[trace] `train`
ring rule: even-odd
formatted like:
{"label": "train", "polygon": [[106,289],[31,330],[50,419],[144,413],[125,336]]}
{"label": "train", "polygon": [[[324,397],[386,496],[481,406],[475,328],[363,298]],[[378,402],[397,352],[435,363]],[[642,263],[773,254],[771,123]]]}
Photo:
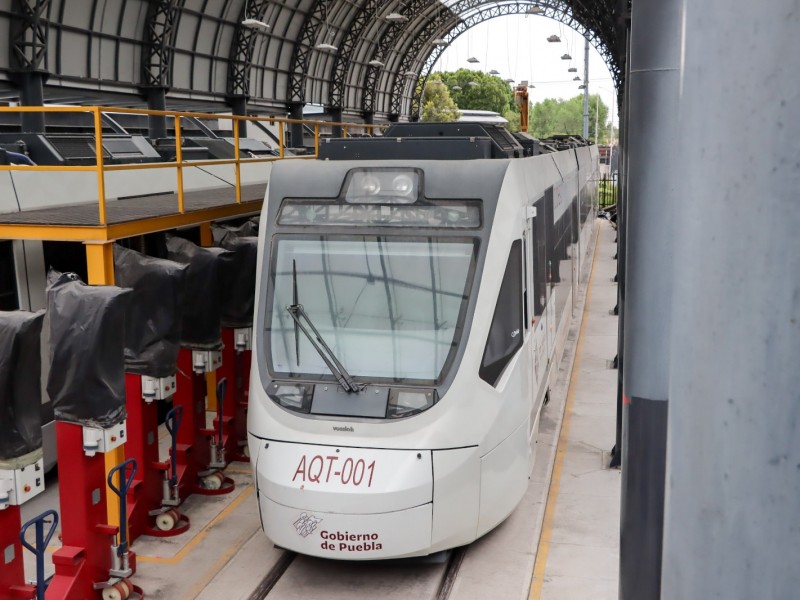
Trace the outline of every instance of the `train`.
{"label": "train", "polygon": [[248,442],[263,532],[275,545],[304,555],[343,560],[373,560],[426,556],[471,543],[502,523],[518,505],[527,489],[535,457],[539,419],[564,348],[580,280],[589,267],[596,229],[598,153],[596,146],[578,145],[559,151],[545,151],[531,138],[513,135],[500,125],[475,123],[392,125],[381,138],[323,140],[317,161],[282,161],[273,167],[261,218],[248,413]]}

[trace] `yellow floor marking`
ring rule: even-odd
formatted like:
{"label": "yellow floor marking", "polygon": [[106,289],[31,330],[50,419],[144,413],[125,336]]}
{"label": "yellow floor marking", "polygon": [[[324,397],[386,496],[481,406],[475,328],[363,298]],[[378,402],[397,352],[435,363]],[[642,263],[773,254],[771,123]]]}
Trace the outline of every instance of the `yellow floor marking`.
{"label": "yellow floor marking", "polygon": [[541,596],[554,523],[564,459],[567,451],[570,422],[576,391],[580,367],[590,302],[591,288],[594,275],[602,232],[599,228],[590,276],[588,281],[582,322],[574,359],[563,418],[545,511],[542,528],[538,545],[529,595],[529,600],[539,600]]}
{"label": "yellow floor marking", "polygon": [[190,540],[184,546],[181,550],[172,557],[164,557],[137,555],[135,559],[139,562],[173,565],[180,563],[195,548],[206,538],[211,528],[225,520],[244,500],[252,494],[254,490],[254,486],[250,484],[233,501]]}
{"label": "yellow floor marking", "polygon": [[186,600],[191,600],[195,599],[234,556],[240,549],[242,545],[254,535],[260,528],[256,528],[254,531],[248,532],[244,538],[239,540],[237,544],[229,546],[214,564],[211,568],[206,570],[206,575],[195,584],[191,589],[183,598]]}
{"label": "yellow floor marking", "polygon": [[231,474],[252,475],[252,469],[245,467],[240,467],[229,465],[224,469],[224,473]]}

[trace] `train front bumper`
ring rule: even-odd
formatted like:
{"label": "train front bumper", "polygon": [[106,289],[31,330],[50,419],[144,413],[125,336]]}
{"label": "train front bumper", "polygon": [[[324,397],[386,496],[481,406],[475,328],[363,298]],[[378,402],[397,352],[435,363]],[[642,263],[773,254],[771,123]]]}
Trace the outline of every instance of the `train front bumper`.
{"label": "train front bumper", "polygon": [[307,555],[346,560],[380,559],[429,554],[433,549],[435,511],[433,478],[434,452],[430,450],[396,450],[309,445],[259,440],[256,473],[262,522],[265,533],[276,545]]}

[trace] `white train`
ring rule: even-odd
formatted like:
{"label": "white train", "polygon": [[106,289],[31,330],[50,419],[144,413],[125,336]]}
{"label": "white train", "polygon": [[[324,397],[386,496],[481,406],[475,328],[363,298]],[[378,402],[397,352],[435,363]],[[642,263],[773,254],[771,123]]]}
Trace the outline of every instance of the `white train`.
{"label": "white train", "polygon": [[[334,160],[284,161],[274,166],[262,218],[248,424],[249,444],[263,529],[274,544],[306,555],[355,560],[420,556],[470,543],[504,521],[525,494],[534,459],[539,416],[571,319],[577,282],[588,265],[590,242],[595,230],[597,150],[593,145],[525,158],[466,159],[486,155],[486,138],[496,156],[499,133],[455,138],[448,129],[438,140],[395,138],[390,130],[385,139],[336,141],[324,155]],[[454,160],[387,159],[429,154],[427,142]],[[520,148],[504,149],[505,155],[525,154]]]}

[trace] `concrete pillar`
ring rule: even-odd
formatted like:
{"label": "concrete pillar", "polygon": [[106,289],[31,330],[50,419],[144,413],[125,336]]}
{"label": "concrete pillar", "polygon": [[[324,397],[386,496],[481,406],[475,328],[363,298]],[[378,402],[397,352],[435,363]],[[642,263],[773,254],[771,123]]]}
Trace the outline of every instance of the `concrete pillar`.
{"label": "concrete pillar", "polygon": [[[629,128],[628,109],[628,88],[627,83],[619,93],[622,99],[619,115],[619,133],[617,195],[617,269],[616,280],[618,284],[617,306],[618,322],[618,349],[616,359],[617,377],[616,436],[610,466],[614,468],[621,466],[623,450],[622,433],[624,354],[624,346],[625,262],[626,258],[625,235],[625,208],[627,204],[627,137]],[[626,82],[629,75],[630,55],[629,30],[626,36]]]}
{"label": "concrete pillar", "polygon": [[674,239],[673,213],[676,199],[675,150],[678,144],[675,122],[678,111],[681,13],[682,0],[637,0],[632,9],[630,67],[626,85],[628,92],[627,203],[625,209],[625,316],[624,335],[622,489],[619,599],[624,600],[658,600],[660,596],[667,419],[672,290],[672,263]]}
{"label": "concrete pillar", "polygon": [[[15,74],[19,86],[20,94],[20,103],[24,106],[44,106],[43,89],[44,80],[47,74],[37,71],[30,71]],[[45,113],[21,113],[21,127],[23,132],[38,133],[45,133]]]}
{"label": "concrete pillar", "polygon": [[[148,120],[149,138],[153,140],[167,137],[167,117],[158,115],[149,115]],[[149,110],[166,110],[166,95],[167,87],[151,87],[147,91],[147,104]]]}
{"label": "concrete pillar", "polygon": [[797,0],[773,0],[767,4],[741,0],[684,0],[682,61],[677,182],[675,260],[670,368],[670,399],[662,583],[663,600],[722,598],[796,598],[800,589],[800,263],[800,212],[797,201],[800,176],[800,120],[797,116],[800,81],[795,75],[800,69],[800,7]]}
{"label": "concrete pillar", "polygon": [[[228,104],[230,105],[232,114],[238,116],[247,116],[247,96],[233,96],[228,98]],[[247,122],[245,121],[238,122],[239,133],[240,137],[247,137]]]}
{"label": "concrete pillar", "polygon": [[[304,146],[304,140],[303,127],[302,123],[292,123],[289,128],[290,136],[290,143],[291,147],[298,148]],[[289,118],[298,120],[303,119],[303,103],[294,103],[289,105]]]}
{"label": "concrete pillar", "polygon": [[[342,109],[338,108],[328,107],[326,112],[330,115],[332,122],[342,122]],[[332,137],[338,138],[343,136],[343,130],[342,126],[332,126]]]}

